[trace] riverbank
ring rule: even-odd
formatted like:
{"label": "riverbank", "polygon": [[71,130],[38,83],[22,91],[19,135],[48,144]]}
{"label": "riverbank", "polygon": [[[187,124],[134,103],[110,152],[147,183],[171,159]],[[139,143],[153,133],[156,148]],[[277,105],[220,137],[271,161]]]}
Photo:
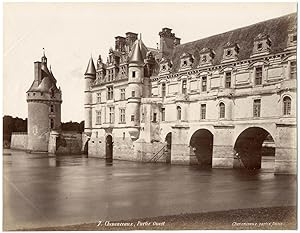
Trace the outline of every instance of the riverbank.
{"label": "riverbank", "polygon": [[245,209],[241,209],[226,211],[222,211],[202,213],[185,214],[136,219],[121,221],[111,221],[103,219],[98,220],[102,222],[94,223],[88,223],[56,227],[51,227],[28,229],[23,229],[21,230],[40,231],[100,231],[123,230],[267,230],[295,230],[297,227],[297,208],[292,206],[288,207],[253,208]]}

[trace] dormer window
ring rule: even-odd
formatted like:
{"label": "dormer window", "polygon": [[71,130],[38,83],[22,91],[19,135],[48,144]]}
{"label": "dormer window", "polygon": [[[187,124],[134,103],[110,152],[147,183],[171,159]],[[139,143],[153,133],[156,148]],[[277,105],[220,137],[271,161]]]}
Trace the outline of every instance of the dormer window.
{"label": "dormer window", "polygon": [[234,61],[238,59],[239,47],[240,46],[236,43],[229,42],[224,45],[224,49],[222,62],[227,62]]}
{"label": "dormer window", "polygon": [[172,66],[172,64],[169,59],[163,58],[162,59],[160,62],[160,73],[164,73],[169,72]]}
{"label": "dormer window", "polygon": [[203,48],[199,53],[200,53],[200,62],[199,66],[203,66],[212,65],[212,61],[215,56],[215,52],[211,49],[207,48]]}
{"label": "dormer window", "polygon": [[258,43],[257,45],[257,49],[258,51],[262,50],[263,46],[263,44],[262,43]]}
{"label": "dormer window", "polygon": [[295,25],[293,25],[288,31],[287,47],[287,49],[296,49],[297,43],[297,29]]}
{"label": "dormer window", "polygon": [[192,55],[193,54],[188,53],[184,53],[180,56],[181,62],[181,66],[180,64],[181,69],[186,69],[191,68],[194,61],[194,59]]}
{"label": "dormer window", "polygon": [[229,57],[232,55],[232,50],[230,49],[229,48],[226,52],[226,56]]}
{"label": "dormer window", "polygon": [[270,50],[271,52],[271,47],[272,43],[270,38],[269,35],[268,35],[264,33],[259,33],[254,40],[254,44],[253,51],[251,57],[260,55],[264,55],[269,54]]}

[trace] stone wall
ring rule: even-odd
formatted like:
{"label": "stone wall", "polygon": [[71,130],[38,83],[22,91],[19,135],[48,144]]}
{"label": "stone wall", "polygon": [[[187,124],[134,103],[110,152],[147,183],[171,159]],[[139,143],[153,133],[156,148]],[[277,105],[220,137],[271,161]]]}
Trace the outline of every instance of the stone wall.
{"label": "stone wall", "polygon": [[27,133],[12,133],[11,140],[11,144],[10,148],[12,149],[27,150],[28,137]]}
{"label": "stone wall", "polygon": [[81,154],[82,144],[82,135],[81,133],[73,132],[65,132],[59,133],[53,130],[50,134],[49,144],[48,147],[48,151],[49,153],[60,154],[72,155],[73,154]]}

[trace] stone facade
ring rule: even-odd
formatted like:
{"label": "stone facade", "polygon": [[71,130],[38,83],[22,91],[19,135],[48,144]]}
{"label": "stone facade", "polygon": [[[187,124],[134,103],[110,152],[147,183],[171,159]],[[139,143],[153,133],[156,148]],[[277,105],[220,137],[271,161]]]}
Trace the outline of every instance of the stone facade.
{"label": "stone facade", "polygon": [[[296,13],[271,20],[181,45],[179,40],[170,28],[163,28],[160,34],[160,49],[147,48],[135,33],[126,33],[126,37],[116,37],[115,50],[110,48],[107,63],[99,56],[96,67],[91,57],[85,76],[85,133],[87,138],[83,146],[87,149],[89,156],[139,161],[153,161],[170,162],[174,164],[193,164],[206,165],[216,168],[235,168],[237,158],[243,160],[245,166],[252,169],[260,168],[263,142],[270,137],[275,147],[275,160],[274,173],[296,173],[296,21]],[[108,136],[112,139],[112,144],[106,142]]]}
{"label": "stone facade", "polygon": [[11,139],[11,143],[10,147],[11,149],[22,150],[26,150],[27,148],[28,137],[27,133],[13,132],[15,133],[12,133]]}

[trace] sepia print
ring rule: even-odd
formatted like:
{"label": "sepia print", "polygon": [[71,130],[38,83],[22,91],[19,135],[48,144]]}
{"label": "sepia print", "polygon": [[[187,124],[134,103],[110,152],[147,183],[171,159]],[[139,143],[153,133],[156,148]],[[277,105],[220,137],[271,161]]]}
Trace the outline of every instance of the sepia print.
{"label": "sepia print", "polygon": [[4,20],[3,134],[3,230],[40,231],[65,230],[226,230],[297,229],[297,145],[296,141],[297,33],[297,3],[47,3],[3,3]]}

